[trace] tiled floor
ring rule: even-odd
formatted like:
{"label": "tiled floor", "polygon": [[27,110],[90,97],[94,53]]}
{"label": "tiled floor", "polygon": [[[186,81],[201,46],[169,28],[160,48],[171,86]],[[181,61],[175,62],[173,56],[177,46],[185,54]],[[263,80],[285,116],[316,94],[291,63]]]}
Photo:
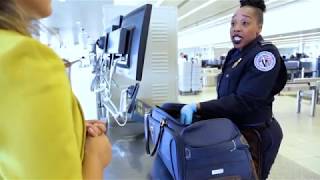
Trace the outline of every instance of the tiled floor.
{"label": "tiled floor", "polygon": [[[274,180],[320,180],[320,106],[317,104],[316,114],[315,118],[310,116],[310,104],[307,100],[302,102],[301,114],[296,114],[296,102],[294,97],[284,96],[277,96],[274,105],[274,110],[275,116],[280,123],[284,133],[284,137],[279,154],[271,171],[269,179]],[[113,144],[113,159],[111,165],[105,170],[105,179],[124,180],[140,180],[147,179],[152,162],[152,158],[145,155],[145,144],[143,134],[143,123],[134,123],[124,128],[119,128],[115,127],[110,129],[110,134]],[[184,103],[198,102],[216,98],[215,87],[205,88],[199,95],[189,96],[179,96],[179,102]]]}
{"label": "tiled floor", "polygon": [[[278,96],[275,102],[275,114],[281,125],[283,129],[284,133],[284,137],[282,145],[280,149],[280,155],[288,159],[301,166],[307,170],[315,173],[317,176],[312,178],[308,178],[303,176],[305,171],[301,171],[300,170],[301,174],[297,174],[297,179],[320,179],[320,123],[320,108],[318,104],[316,108],[316,114],[314,118],[310,116],[310,101],[302,101],[302,109],[300,114],[295,113],[295,98],[286,96]],[[288,176],[291,172],[295,174],[298,172],[288,171]],[[286,169],[290,169],[290,165],[288,165]],[[277,171],[281,169],[274,168]]]}

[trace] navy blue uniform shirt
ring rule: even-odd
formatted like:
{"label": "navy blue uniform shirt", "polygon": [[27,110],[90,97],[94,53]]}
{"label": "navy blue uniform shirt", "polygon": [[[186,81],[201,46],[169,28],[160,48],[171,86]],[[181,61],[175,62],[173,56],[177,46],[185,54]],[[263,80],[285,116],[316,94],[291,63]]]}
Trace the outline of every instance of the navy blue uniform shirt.
{"label": "navy blue uniform shirt", "polygon": [[218,84],[217,88],[218,94],[218,99],[200,103],[200,108],[198,111],[199,114],[209,118],[229,118],[237,124],[242,125],[250,124],[251,125],[260,125],[270,120],[273,116],[272,109],[272,104],[275,94],[279,93],[286,83],[286,69],[277,48],[273,44],[265,42],[261,36],[258,36],[257,38],[241,50],[235,49],[231,49],[228,53],[221,74],[218,79]]}

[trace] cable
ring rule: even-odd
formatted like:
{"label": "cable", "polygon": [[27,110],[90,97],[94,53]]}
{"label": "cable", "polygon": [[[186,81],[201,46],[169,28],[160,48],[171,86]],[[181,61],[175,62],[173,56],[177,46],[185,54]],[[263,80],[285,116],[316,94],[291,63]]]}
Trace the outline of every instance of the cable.
{"label": "cable", "polygon": [[[118,61],[122,60],[121,59],[112,54],[106,58],[105,53],[102,53],[98,55],[93,47],[93,51],[89,53],[91,53],[90,62],[93,66],[93,73],[96,74],[92,82],[91,86],[91,90],[96,93],[97,97],[97,103],[104,108],[98,108],[98,117],[100,119],[107,118],[107,121],[110,122],[110,115],[112,116],[118,125],[122,127],[125,126],[128,120],[129,111],[129,107],[128,103],[131,98],[129,97],[130,85],[127,89],[122,89],[120,93],[120,98],[119,107],[116,106],[112,100],[112,91],[113,83],[117,88],[121,89],[113,79],[114,74],[116,73]],[[100,118],[99,116],[104,116]]]}
{"label": "cable", "polygon": [[[106,81],[107,81],[108,86],[105,90],[105,95],[103,103],[105,105],[108,114],[110,113],[114,118],[114,119],[118,125],[122,127],[125,126],[128,120],[128,114],[126,113],[127,109],[127,97],[128,99],[127,89],[125,89],[121,91],[119,108],[117,108],[114,104],[111,99],[112,98],[111,87],[113,80],[113,76],[116,71],[116,67],[118,59],[114,59],[112,62],[110,70],[109,71],[108,70],[109,74],[107,74],[108,78]],[[122,123],[121,124],[120,119],[123,119],[124,116],[124,122]]]}

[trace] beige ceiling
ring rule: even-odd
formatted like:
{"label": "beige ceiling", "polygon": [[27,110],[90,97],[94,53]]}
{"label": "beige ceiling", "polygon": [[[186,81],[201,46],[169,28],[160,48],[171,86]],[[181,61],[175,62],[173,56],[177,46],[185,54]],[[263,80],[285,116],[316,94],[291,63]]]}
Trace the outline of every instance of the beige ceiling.
{"label": "beige ceiling", "polygon": [[233,12],[235,8],[239,6],[239,1],[237,0],[213,0],[211,4],[210,1],[206,0],[189,0],[182,6],[178,9],[178,14],[180,18],[187,14],[194,9],[196,9],[204,5],[207,5],[202,8],[179,21],[179,30],[182,30],[191,26],[197,25],[205,22],[213,20],[220,17],[225,16]]}

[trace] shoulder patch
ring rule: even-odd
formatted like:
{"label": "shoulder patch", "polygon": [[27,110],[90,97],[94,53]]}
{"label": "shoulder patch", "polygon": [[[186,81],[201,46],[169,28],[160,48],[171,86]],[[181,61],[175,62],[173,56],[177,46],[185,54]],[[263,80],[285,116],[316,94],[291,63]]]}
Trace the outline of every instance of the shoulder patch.
{"label": "shoulder patch", "polygon": [[266,51],[262,51],[257,54],[254,59],[254,64],[257,69],[261,71],[265,72],[269,71],[273,69],[276,63],[276,59],[274,55],[270,52]]}

